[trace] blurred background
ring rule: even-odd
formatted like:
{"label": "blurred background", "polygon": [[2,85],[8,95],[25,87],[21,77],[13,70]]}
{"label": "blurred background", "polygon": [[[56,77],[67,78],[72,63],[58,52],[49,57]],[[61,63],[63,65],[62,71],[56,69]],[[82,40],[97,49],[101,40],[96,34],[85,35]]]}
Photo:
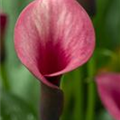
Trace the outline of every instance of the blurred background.
{"label": "blurred background", "polygon": [[[90,61],[78,69],[72,72],[65,75],[62,80],[61,87],[64,91],[65,97],[64,109],[63,114],[61,117],[61,120],[113,120],[112,118],[102,105],[100,99],[98,95],[96,86],[94,82],[94,76],[101,72],[111,71],[114,72],[120,72],[120,0],[96,0],[96,13],[92,18],[91,16],[93,22],[96,33],[96,48],[93,56]],[[1,55],[0,72],[0,105],[1,109],[0,120],[38,120],[39,111],[40,91],[40,83],[20,62],[16,55],[14,47],[14,40],[13,36],[15,23],[20,13],[28,3],[33,0],[0,0],[0,17],[5,15],[6,29],[2,32],[1,28],[1,35],[0,42],[2,50],[0,54]],[[88,117],[91,110],[92,117]],[[92,101],[89,105],[89,103],[92,99]]]}

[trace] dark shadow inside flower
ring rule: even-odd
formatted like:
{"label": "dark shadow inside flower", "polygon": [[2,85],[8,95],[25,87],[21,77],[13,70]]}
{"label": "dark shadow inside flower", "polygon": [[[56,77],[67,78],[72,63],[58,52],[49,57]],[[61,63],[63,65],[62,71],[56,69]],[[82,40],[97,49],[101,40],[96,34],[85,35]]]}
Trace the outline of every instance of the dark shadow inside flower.
{"label": "dark shadow inside flower", "polygon": [[59,76],[49,77],[45,77],[48,81],[55,85],[59,87],[60,85],[60,80],[62,76],[60,74]]}
{"label": "dark shadow inside flower", "polygon": [[60,81],[61,75],[58,76],[48,77],[45,75],[50,75],[50,74],[58,72],[66,68],[66,66],[68,66],[70,59],[67,57],[65,52],[61,46],[61,45],[58,41],[57,44],[52,43],[52,40],[50,40],[50,41],[46,43],[45,47],[41,46],[41,43],[39,46],[39,51],[36,53],[39,53],[37,57],[37,65],[40,72],[48,81],[57,86],[61,85],[60,84]]}
{"label": "dark shadow inside flower", "polygon": [[[37,65],[39,70],[41,74],[45,76],[46,75],[50,75],[50,74],[58,72],[66,68],[66,65],[67,67],[70,61],[70,57],[69,59],[67,55],[66,57],[66,53],[64,53],[68,51],[64,51],[62,47],[60,42],[55,43],[57,44],[51,42],[53,41],[51,40],[47,42],[43,48],[43,45],[42,47],[40,43],[39,47],[39,51],[36,53],[39,53],[37,57]],[[59,41],[61,40],[56,40]],[[50,77],[49,79],[51,79]]]}

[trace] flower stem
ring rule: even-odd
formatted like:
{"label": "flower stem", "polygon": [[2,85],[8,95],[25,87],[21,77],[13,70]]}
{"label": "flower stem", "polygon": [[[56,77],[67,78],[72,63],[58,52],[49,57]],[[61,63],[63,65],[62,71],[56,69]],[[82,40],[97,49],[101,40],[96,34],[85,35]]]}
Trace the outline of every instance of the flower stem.
{"label": "flower stem", "polygon": [[48,86],[42,83],[41,84],[41,95],[40,110],[40,115],[41,119],[39,120],[59,120],[60,117],[62,113],[63,107],[63,94],[62,90],[58,89],[55,89]]}
{"label": "flower stem", "polygon": [[0,68],[0,72],[3,85],[5,89],[5,90],[9,90],[10,88],[8,80],[7,72],[5,66],[5,64],[3,63],[1,63]]}
{"label": "flower stem", "polygon": [[74,83],[76,84],[74,86],[76,87],[74,88],[75,90],[74,93],[75,91],[74,97],[75,95],[75,101],[74,116],[74,120],[83,120],[84,118],[84,88],[82,76],[82,69],[80,68],[76,70],[75,70],[73,75],[75,80]]}
{"label": "flower stem", "polygon": [[[87,107],[86,116],[86,120],[94,120],[95,112],[95,106],[96,96],[96,92],[95,83],[91,81],[89,84],[88,85],[88,96]],[[92,79],[95,74],[95,62],[94,58],[91,58],[91,59],[88,64],[88,76],[90,79],[91,80],[91,77]]]}

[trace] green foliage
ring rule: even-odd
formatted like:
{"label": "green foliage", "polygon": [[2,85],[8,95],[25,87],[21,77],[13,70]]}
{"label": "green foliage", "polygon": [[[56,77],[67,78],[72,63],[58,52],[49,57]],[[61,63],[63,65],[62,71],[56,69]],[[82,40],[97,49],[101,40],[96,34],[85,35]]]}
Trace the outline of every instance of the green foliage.
{"label": "green foliage", "polygon": [[2,91],[2,96],[0,97],[1,109],[2,110],[1,113],[0,118],[3,120],[36,120],[37,118],[37,116],[35,112],[31,106],[27,103],[23,101],[23,100],[16,96],[8,92],[6,92]]}

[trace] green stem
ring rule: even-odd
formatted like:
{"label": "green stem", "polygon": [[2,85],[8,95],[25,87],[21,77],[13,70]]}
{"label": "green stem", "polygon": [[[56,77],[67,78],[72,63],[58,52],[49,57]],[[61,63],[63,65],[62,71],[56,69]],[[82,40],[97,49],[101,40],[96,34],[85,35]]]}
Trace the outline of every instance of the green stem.
{"label": "green stem", "polygon": [[[88,85],[88,93],[87,104],[86,119],[87,120],[94,120],[95,116],[94,118],[95,114],[95,108],[96,96],[96,92],[95,85],[94,81],[91,81]],[[94,58],[91,58],[91,59],[88,64],[88,76],[90,79],[91,80],[95,74],[95,62]]]}
{"label": "green stem", "polygon": [[74,85],[75,83],[74,88],[75,86],[74,91],[74,96],[75,100],[74,109],[74,120],[83,120],[84,118],[84,88],[82,76],[82,69],[80,68],[78,69],[73,72],[74,80]]}
{"label": "green stem", "polygon": [[61,83],[62,81],[61,85],[62,91],[63,89],[64,97],[64,106],[63,113],[61,117],[61,120],[68,120],[66,119],[71,120],[72,120],[72,119],[71,115],[70,117],[71,109],[69,109],[69,108],[71,104],[71,100],[73,96],[74,91],[73,90],[73,82],[75,81],[73,81],[71,73],[67,73],[69,74],[64,75],[64,77],[62,77]]}
{"label": "green stem", "polygon": [[0,66],[0,71],[2,82],[3,85],[6,90],[9,90],[10,88],[8,80],[7,72],[5,66],[3,62]]}

